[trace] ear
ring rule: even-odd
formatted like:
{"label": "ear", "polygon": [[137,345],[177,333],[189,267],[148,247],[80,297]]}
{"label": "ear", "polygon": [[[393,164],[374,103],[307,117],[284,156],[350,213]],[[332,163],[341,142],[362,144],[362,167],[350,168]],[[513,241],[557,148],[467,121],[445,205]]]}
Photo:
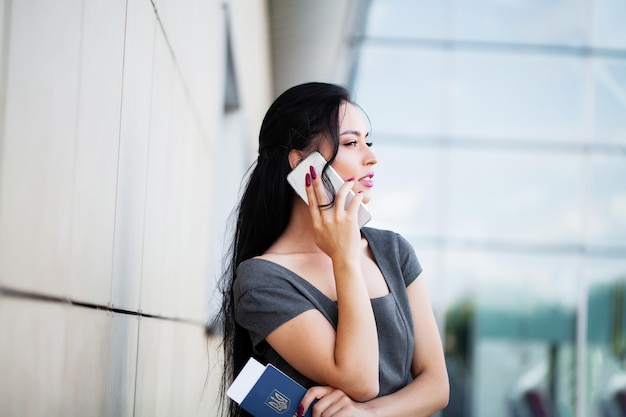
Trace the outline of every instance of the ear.
{"label": "ear", "polygon": [[290,151],[288,158],[291,169],[294,169],[299,163],[299,162],[303,160],[305,155],[303,151],[294,149]]}

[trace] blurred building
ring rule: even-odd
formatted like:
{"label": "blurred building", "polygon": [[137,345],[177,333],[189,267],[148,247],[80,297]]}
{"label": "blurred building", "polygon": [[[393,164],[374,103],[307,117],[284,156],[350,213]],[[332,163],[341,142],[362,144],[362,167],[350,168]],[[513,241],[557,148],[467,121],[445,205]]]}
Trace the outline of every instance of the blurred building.
{"label": "blurred building", "polygon": [[256,155],[256,137],[263,114],[275,96],[295,83],[316,80],[349,84],[372,121],[374,148],[378,156],[372,226],[397,230],[413,243],[422,262],[445,343],[452,388],[451,405],[440,414],[445,417],[607,417],[626,416],[626,28],[626,3],[618,0],[529,1],[517,0],[353,0],[267,1],[218,0],[0,0],[0,415],[178,416],[215,415],[220,365],[217,338],[206,336],[205,327],[217,307],[216,281],[230,212],[236,201],[242,177]]}
{"label": "blurred building", "polygon": [[432,1],[372,0],[360,40],[360,56],[353,80],[358,100],[371,115],[375,148],[381,160],[377,169],[377,195],[371,206],[379,225],[399,230],[412,241],[425,266],[435,307],[444,331],[452,390],[451,402],[443,416],[503,417],[544,416],[612,417],[625,415],[624,285],[626,281],[626,25],[626,2],[609,0],[541,1]]}

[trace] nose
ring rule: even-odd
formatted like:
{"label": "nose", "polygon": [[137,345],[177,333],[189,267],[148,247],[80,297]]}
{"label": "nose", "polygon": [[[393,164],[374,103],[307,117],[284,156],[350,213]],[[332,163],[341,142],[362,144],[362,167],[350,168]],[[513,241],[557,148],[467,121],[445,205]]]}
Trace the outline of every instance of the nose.
{"label": "nose", "polygon": [[377,159],[375,154],[370,147],[365,148],[364,163],[366,165],[374,165],[377,163]]}

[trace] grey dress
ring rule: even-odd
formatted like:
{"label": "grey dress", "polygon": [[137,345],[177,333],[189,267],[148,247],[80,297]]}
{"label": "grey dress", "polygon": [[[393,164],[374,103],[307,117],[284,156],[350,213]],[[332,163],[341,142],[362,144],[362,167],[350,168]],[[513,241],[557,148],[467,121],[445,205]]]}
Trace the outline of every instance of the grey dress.
{"label": "grey dress", "polygon": [[[255,357],[263,363],[271,363],[308,388],[318,384],[302,375],[287,363],[265,340],[266,336],[281,325],[309,309],[318,309],[336,329],[338,312],[336,303],[303,278],[289,270],[271,261],[255,258],[244,261],[238,266],[234,289],[236,322],[248,330],[254,347]],[[369,244],[376,262],[386,281],[390,291],[388,295],[371,299],[372,306],[377,326],[379,346],[379,396],[388,395],[407,385],[412,379],[410,371],[414,347],[413,325],[406,287],[416,279],[422,270],[412,247],[404,238],[393,232],[364,227],[361,231]]]}

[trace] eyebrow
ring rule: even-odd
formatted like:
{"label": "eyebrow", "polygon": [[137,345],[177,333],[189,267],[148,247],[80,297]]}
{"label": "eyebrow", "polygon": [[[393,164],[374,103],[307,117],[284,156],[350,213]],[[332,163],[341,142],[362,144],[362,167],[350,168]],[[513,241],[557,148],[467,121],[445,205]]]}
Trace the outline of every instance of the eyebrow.
{"label": "eyebrow", "polygon": [[[358,136],[362,136],[361,132],[360,132],[356,130],[348,130],[343,132],[342,133],[341,131],[340,136],[351,134]],[[368,137],[369,136],[369,132],[366,132],[364,137]]]}

